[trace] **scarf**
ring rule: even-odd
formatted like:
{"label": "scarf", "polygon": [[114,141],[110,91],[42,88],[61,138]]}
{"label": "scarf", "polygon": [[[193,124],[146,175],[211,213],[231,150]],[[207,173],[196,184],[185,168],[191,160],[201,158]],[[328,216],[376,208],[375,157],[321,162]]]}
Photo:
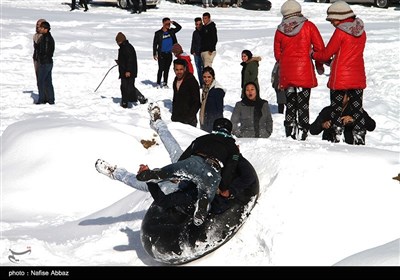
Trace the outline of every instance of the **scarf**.
{"label": "scarf", "polygon": [[253,120],[254,125],[255,137],[259,139],[260,133],[259,123],[262,116],[262,108],[264,104],[266,101],[262,99],[259,97],[257,97],[255,101],[249,100],[245,95],[242,99],[242,103],[243,103],[247,106],[254,107],[254,116],[253,114],[254,122]]}
{"label": "scarf", "polygon": [[201,104],[200,115],[200,124],[202,125],[204,124],[205,114],[205,109],[208,96],[209,92],[209,90],[215,86],[216,82],[214,79],[210,85],[210,86],[205,85],[205,84],[203,85],[202,94]]}
{"label": "scarf", "polygon": [[293,36],[297,35],[300,31],[305,21],[308,19],[301,15],[297,16],[295,16],[285,19],[283,19],[281,23],[278,26],[278,30],[284,34],[288,36]]}

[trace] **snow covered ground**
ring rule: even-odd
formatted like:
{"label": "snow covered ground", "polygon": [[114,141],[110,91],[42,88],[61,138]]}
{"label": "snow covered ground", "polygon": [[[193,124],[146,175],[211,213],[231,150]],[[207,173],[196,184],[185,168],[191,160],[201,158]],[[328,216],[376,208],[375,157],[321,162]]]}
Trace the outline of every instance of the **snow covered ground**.
{"label": "snow covered ground", "polygon": [[[161,27],[161,19],[167,16],[184,26],[177,36],[185,51],[189,51],[195,17],[207,11],[201,7],[162,1],[159,7],[138,15],[111,6],[91,5],[88,12],[79,11],[69,12],[69,6],[59,1],[28,0],[24,1],[2,0],[1,5],[1,221],[0,266],[160,266],[143,249],[140,240],[140,223],[152,200],[151,196],[99,174],[93,166],[98,157],[136,173],[140,163],[147,163],[151,168],[160,167],[171,162],[160,140],[150,128],[146,104],[124,109],[119,106],[120,94],[117,69],[112,70],[98,91],[94,91],[117,56],[116,34],[121,30],[136,49],[139,62],[139,74],[135,84],[150,101],[158,101],[162,108],[162,116],[182,147],[186,148],[194,138],[203,134],[201,130],[170,121],[172,90],[154,88],[157,64],[152,58],[153,33]],[[270,139],[237,139],[242,152],[257,170],[261,187],[259,200],[248,220],[233,239],[211,254],[186,266],[330,266],[335,265],[400,266],[400,183],[392,179],[400,173],[399,48],[400,12],[398,6],[387,9],[353,5],[353,10],[366,23],[367,41],[365,56],[367,87],[364,93],[364,107],[377,124],[376,130],[367,134],[365,147],[333,144],[321,140],[321,136],[311,136],[303,143],[284,137],[283,115],[277,113],[275,93],[270,84],[270,74],[274,64],[272,44],[275,30],[281,19],[280,7],[284,0],[273,1],[272,11],[250,11],[238,8],[216,8],[208,10],[217,25],[219,39],[214,67],[217,81],[227,89],[224,115],[230,119],[234,104],[240,99],[240,51],[247,49],[262,57],[259,76],[262,97],[270,102],[275,129]],[[56,105],[33,105],[38,96],[32,61],[32,36],[38,18],[44,18],[50,22],[56,45],[53,73]],[[302,3],[303,14],[318,26],[326,44],[334,28],[325,20],[328,4]],[[329,104],[328,75],[318,76],[319,84],[311,93],[310,115],[312,122],[323,107]],[[154,138],[159,145],[144,149],[139,140]],[[31,253],[15,256],[19,261],[10,259],[11,251],[24,252],[29,246]],[[171,67],[169,82],[171,88],[174,75]]]}

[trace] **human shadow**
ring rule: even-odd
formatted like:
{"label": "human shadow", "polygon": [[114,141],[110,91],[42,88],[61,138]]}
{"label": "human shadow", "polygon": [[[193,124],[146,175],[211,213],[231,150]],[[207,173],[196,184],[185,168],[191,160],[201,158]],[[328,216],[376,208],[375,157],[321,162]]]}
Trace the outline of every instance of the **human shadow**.
{"label": "human shadow", "polygon": [[115,217],[110,216],[108,217],[102,217],[91,219],[86,219],[81,221],[78,225],[86,226],[91,225],[107,225],[116,223],[136,220],[143,219],[144,215],[145,215],[146,211],[138,211],[140,212],[128,213]]}
{"label": "human shadow", "polygon": [[[120,252],[132,250],[132,251],[136,251],[137,257],[142,260],[145,265],[155,266],[160,264],[153,259],[147,254],[142,245],[140,233],[140,230],[134,231],[128,227],[119,229],[126,234],[128,238],[128,244],[118,245],[114,246],[113,249]],[[89,226],[108,225],[117,223],[122,222],[127,222],[137,220],[143,220],[146,211],[138,211],[140,212],[129,213],[123,214],[119,216],[115,217],[111,216],[107,217],[102,217],[82,220],[78,225],[83,226]]]}
{"label": "human shadow", "polygon": [[148,80],[144,80],[140,82],[145,85],[150,85],[154,87],[157,87],[157,83],[147,79]]}
{"label": "human shadow", "polygon": [[114,246],[114,250],[122,252],[125,251],[129,251],[131,250],[136,251],[137,256],[145,265],[152,266],[161,266],[162,264],[156,261],[151,257],[150,257],[144,249],[142,245],[140,233],[140,231],[135,231],[129,228],[130,227],[124,227],[126,228],[121,228],[120,231],[126,234],[128,238],[128,244]]}
{"label": "human shadow", "polygon": [[37,102],[39,98],[39,94],[34,92],[33,90],[26,90],[22,92],[25,93],[30,94],[31,97],[33,101],[33,103],[36,103]]}

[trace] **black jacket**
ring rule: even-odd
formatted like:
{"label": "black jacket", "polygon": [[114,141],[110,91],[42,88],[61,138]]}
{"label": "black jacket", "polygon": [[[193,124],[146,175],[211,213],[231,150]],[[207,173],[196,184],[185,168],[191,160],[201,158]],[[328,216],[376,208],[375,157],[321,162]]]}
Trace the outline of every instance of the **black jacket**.
{"label": "black jacket", "polygon": [[[161,29],[157,31],[156,31],[154,35],[153,42],[153,56],[159,56],[161,52],[161,50],[163,38],[164,31]],[[176,37],[176,33],[180,31],[182,27],[176,22],[174,22],[174,24],[175,28],[170,28],[168,31],[168,32],[171,36],[173,43],[174,44],[178,42]]]}
{"label": "black jacket", "polygon": [[209,24],[203,26],[200,33],[201,37],[201,50],[202,52],[207,51],[215,51],[216,49],[216,45],[218,41],[217,33],[217,29],[215,23],[211,21]]}
{"label": "black jacket", "polygon": [[126,72],[130,72],[132,77],[136,78],[137,76],[138,70],[137,57],[136,52],[134,48],[129,42],[130,41],[126,40],[119,45],[118,56],[118,58],[119,78],[125,78],[125,74]]}
{"label": "black jacket", "polygon": [[201,106],[200,101],[200,94],[199,85],[193,74],[187,72],[184,77],[179,89],[178,91],[176,86],[177,82],[177,78],[174,79],[173,86],[173,92],[172,113],[171,120],[174,121],[181,122],[185,124],[189,124],[193,126],[197,126],[197,113]]}
{"label": "black jacket", "polygon": [[[322,140],[327,140],[333,142],[335,133],[332,127],[328,129],[323,129],[322,124],[327,121],[331,119],[332,107],[328,106],[323,108],[314,122],[310,126],[310,133],[313,135],[319,135],[323,130]],[[346,144],[353,144],[353,136],[352,132],[354,127],[354,123],[344,126],[344,136]],[[364,109],[364,115],[363,115],[365,122],[365,126],[366,130],[371,131],[375,130],[376,124],[375,122],[368,114]],[[352,108],[349,104],[342,112],[342,116],[353,116],[354,113]]]}
{"label": "black jacket", "polygon": [[200,153],[206,155],[210,158],[216,159],[220,161],[223,165],[221,173],[222,179],[219,187],[221,190],[225,190],[229,188],[232,181],[234,177],[237,167],[240,154],[239,150],[237,146],[234,138],[230,136],[228,137],[218,133],[211,133],[199,137],[194,140],[188,148],[184,151],[179,160],[183,160],[192,156]]}
{"label": "black jacket", "polygon": [[192,37],[190,53],[195,55],[200,56],[201,52],[201,35],[199,30],[195,29],[193,32]]}
{"label": "black jacket", "polygon": [[39,63],[42,64],[50,64],[54,63],[52,58],[54,53],[55,47],[55,42],[50,32],[46,33],[44,33],[39,40],[37,48],[37,58]]}

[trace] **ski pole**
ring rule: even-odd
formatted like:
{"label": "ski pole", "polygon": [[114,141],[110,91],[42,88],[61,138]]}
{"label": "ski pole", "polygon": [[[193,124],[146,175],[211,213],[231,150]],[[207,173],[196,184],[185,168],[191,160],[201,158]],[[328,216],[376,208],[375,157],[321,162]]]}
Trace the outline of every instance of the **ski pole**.
{"label": "ski pole", "polygon": [[117,64],[113,66],[107,71],[107,72],[102,80],[98,86],[95,90],[94,92],[96,92],[101,85],[108,74],[113,68],[117,66]]}

